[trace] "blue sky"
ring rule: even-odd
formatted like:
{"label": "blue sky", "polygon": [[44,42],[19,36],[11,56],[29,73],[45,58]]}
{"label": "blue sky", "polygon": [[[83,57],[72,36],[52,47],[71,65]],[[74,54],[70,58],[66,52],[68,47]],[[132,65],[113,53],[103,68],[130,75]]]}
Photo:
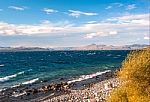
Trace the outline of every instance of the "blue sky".
{"label": "blue sky", "polygon": [[0,46],[15,46],[13,47],[22,46],[27,46],[31,47],[33,46],[46,47],[69,46],[80,46],[87,45],[92,43],[99,44],[117,45],[132,44],[138,43],[141,44],[148,44],[149,38],[148,26],[149,24],[149,10],[150,0],[1,0],[0,3]]}

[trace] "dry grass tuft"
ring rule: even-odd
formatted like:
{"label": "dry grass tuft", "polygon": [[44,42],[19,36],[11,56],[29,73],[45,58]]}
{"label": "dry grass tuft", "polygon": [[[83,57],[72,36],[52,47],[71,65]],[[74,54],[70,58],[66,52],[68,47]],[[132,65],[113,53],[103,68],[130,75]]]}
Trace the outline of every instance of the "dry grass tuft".
{"label": "dry grass tuft", "polygon": [[127,57],[124,62],[123,61],[122,68],[118,72],[117,74],[119,78],[126,81],[123,85],[118,88],[114,89],[111,94],[108,98],[107,102],[150,102],[150,47],[144,49],[131,52]]}

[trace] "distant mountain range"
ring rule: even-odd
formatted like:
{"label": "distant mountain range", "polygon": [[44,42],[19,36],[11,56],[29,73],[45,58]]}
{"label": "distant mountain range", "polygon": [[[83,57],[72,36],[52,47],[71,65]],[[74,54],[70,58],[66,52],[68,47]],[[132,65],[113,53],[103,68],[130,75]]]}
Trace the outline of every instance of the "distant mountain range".
{"label": "distant mountain range", "polygon": [[50,48],[46,48],[34,47],[0,47],[0,52],[5,51],[3,52],[8,51],[49,51],[54,50]]}
{"label": "distant mountain range", "polygon": [[150,46],[145,44],[140,44],[126,45],[121,46],[107,45],[100,45],[92,44],[90,45],[78,47],[60,47],[53,49],[56,50],[129,50],[140,49]]}
{"label": "distant mountain range", "polygon": [[2,52],[3,51],[53,51],[62,50],[66,50],[64,51],[68,50],[70,51],[71,50],[131,50],[140,49],[150,46],[150,45],[142,44],[125,45],[121,46],[107,45],[100,45],[92,44],[90,45],[78,47],[62,47],[52,48],[48,48],[32,47],[0,47],[0,51]]}

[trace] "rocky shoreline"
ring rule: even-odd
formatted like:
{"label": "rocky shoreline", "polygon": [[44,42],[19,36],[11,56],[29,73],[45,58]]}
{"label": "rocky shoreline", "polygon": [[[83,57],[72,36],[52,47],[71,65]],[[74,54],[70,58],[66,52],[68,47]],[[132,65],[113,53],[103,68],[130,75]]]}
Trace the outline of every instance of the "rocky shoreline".
{"label": "rocky shoreline", "polygon": [[[86,80],[79,81],[71,83],[67,83],[67,81],[62,81],[55,83],[43,83],[40,85],[33,85],[19,86],[5,90],[0,92],[0,102],[41,102],[64,102],[68,101],[73,102],[84,101],[82,100],[87,101],[90,99],[94,99],[98,102],[104,101],[109,91],[116,87],[120,84],[120,81],[116,78],[115,77],[114,72],[116,71],[109,71],[111,72],[107,72],[101,75],[96,76],[92,78],[90,78]],[[97,100],[100,99],[99,101]],[[100,96],[97,96],[98,95]]]}
{"label": "rocky shoreline", "polygon": [[121,81],[120,80],[116,78],[111,78],[113,79],[110,79],[97,83],[91,85],[91,86],[83,88],[85,89],[74,90],[70,90],[70,93],[65,94],[51,98],[49,98],[41,99],[40,102],[105,102],[110,93],[112,89],[117,87],[123,82]]}

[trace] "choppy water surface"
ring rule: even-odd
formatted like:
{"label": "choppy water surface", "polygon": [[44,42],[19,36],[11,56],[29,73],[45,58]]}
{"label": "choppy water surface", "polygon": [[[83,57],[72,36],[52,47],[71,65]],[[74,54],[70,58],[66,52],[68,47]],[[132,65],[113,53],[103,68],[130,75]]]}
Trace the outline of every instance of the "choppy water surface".
{"label": "choppy water surface", "polygon": [[47,52],[0,52],[0,89],[7,87],[11,87],[15,85],[22,84],[28,84],[45,80],[52,80],[62,78],[69,78],[84,75],[93,74],[91,73],[101,72],[114,69],[120,67],[121,63],[125,58],[129,52],[130,51],[51,51]]}

